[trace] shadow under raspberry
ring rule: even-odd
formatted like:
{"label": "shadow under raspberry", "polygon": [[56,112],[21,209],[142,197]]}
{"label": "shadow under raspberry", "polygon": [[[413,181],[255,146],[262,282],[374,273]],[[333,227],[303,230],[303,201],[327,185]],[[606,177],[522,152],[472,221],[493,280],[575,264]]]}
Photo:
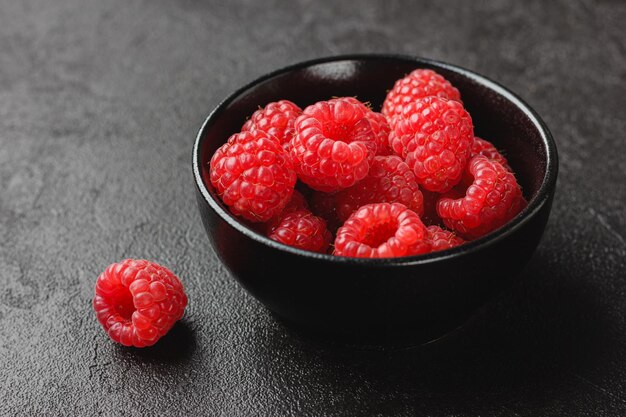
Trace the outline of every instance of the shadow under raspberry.
{"label": "shadow under raspberry", "polygon": [[176,364],[188,362],[197,347],[195,331],[184,319],[176,323],[168,333],[164,336],[153,346],[139,349],[126,350],[135,357],[144,362],[151,363],[169,363]]}

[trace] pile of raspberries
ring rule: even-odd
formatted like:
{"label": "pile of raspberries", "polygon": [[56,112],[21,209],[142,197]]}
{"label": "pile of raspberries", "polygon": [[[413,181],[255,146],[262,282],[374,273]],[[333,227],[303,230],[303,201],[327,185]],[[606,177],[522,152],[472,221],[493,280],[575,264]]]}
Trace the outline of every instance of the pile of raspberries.
{"label": "pile of raspberries", "polygon": [[[396,82],[384,101],[381,114],[351,96],[311,104],[303,110],[290,101],[281,100],[256,111],[238,132],[216,151],[210,162],[210,181],[225,204],[253,228],[278,242],[305,250],[350,257],[379,258],[418,255],[451,248],[495,230],[518,214],[527,204],[506,158],[489,142],[474,136],[472,120],[461,101],[459,91],[442,76],[431,70],[418,69]],[[149,261],[128,259],[109,266],[97,279],[93,304],[97,318],[111,339],[126,346],[144,347],[153,345],[182,317],[188,301],[181,282],[169,269]]]}
{"label": "pile of raspberries", "polygon": [[350,257],[379,258],[418,255],[451,248],[495,230],[517,215],[527,204],[506,158],[489,142],[475,136],[471,117],[464,107],[458,90],[440,74],[428,69],[417,69],[396,82],[387,95],[380,114],[353,97],[341,97],[315,103],[303,109],[287,100],[270,103],[255,112],[240,130],[215,152],[210,162],[210,180],[219,196],[234,214],[256,225],[251,226],[277,242],[305,250]]}

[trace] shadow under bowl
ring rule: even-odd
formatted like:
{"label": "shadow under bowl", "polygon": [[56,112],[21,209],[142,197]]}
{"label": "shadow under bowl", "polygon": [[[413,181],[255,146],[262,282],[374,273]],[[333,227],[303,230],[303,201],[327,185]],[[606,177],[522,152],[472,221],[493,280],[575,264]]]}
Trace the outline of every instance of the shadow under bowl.
{"label": "shadow under bowl", "polygon": [[[216,254],[244,288],[268,308],[288,322],[340,339],[367,344],[387,345],[424,343],[438,338],[464,323],[478,310],[514,282],[536,248],[545,228],[555,190],[558,167],[556,147],[547,127],[534,110],[506,88],[480,75],[453,65],[418,58],[389,55],[354,55],[325,58],[293,65],[264,76],[236,91],[214,109],[198,132],[193,151],[193,169],[197,190],[197,199],[204,226]],[[261,105],[287,98],[302,107],[336,96],[354,96],[378,109],[395,81],[417,68],[430,68],[441,74],[460,90],[463,103],[472,116],[476,135],[493,142],[507,157],[529,202],[528,206],[512,221],[486,236],[454,249],[420,256],[383,259],[364,259],[337,257],[304,251],[277,243],[256,232],[232,215],[217,195],[209,180],[209,162],[212,155],[232,134],[238,132],[246,119]]]}

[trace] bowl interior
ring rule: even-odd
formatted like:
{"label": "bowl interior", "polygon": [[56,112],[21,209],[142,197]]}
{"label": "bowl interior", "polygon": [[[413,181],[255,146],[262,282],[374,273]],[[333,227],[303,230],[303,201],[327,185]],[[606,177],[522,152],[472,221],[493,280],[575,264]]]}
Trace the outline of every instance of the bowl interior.
{"label": "bowl interior", "polygon": [[214,200],[224,211],[228,211],[216,194],[209,180],[209,162],[212,155],[219,146],[226,142],[229,136],[237,132],[254,111],[270,102],[285,99],[291,100],[303,108],[318,101],[340,96],[353,96],[372,105],[374,110],[379,111],[386,94],[395,81],[417,68],[430,68],[441,74],[460,90],[463,102],[472,117],[476,135],[492,142],[507,157],[523,190],[525,196],[530,203],[525,212],[529,211],[547,178],[549,145],[546,133],[540,127],[541,121],[520,100],[500,86],[472,72],[442,63],[413,58],[373,55],[375,56],[341,57],[299,64],[273,73],[259,79],[237,91],[218,106],[208,119],[200,134],[196,158],[204,185]]}

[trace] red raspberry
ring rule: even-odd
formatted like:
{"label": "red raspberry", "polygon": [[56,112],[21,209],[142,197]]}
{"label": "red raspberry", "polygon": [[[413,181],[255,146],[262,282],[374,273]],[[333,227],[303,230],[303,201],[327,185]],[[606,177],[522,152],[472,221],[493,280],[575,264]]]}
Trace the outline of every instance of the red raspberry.
{"label": "red raspberry", "polygon": [[427,227],[427,233],[426,240],[429,242],[432,252],[444,250],[452,248],[463,244],[465,241],[461,238],[457,236],[452,232],[441,228],[441,227],[435,225]]}
{"label": "red raspberry", "polygon": [[393,87],[388,93],[382,107],[382,112],[388,119],[393,128],[396,117],[401,115],[406,105],[424,97],[435,96],[460,102],[460,93],[454,86],[442,76],[434,71],[426,69],[417,69],[405,77],[396,81]]}
{"label": "red raspberry", "polygon": [[378,203],[363,206],[353,214],[338,231],[335,241],[335,255],[342,256],[368,258],[378,258],[408,256],[428,252],[430,247],[425,240],[426,229],[417,214],[399,203]]}
{"label": "red raspberry", "polygon": [[258,130],[265,132],[271,138],[276,139],[287,151],[291,139],[294,133],[294,124],[295,120],[302,112],[301,108],[292,102],[287,100],[279,100],[281,101],[269,103],[262,109],[255,111],[247,122],[242,126],[241,132],[247,131]]}
{"label": "red raspberry", "polygon": [[284,214],[297,211],[304,210],[309,210],[308,204],[304,196],[298,191],[294,190],[291,198],[288,203],[283,210],[281,214]]}
{"label": "red raspberry", "polygon": [[325,221],[306,210],[299,210],[282,215],[270,226],[268,236],[271,239],[287,245],[310,251],[324,253],[328,250],[332,237],[329,231],[327,230]]}
{"label": "red raspberry", "polygon": [[[367,120],[369,121],[369,125],[363,125],[360,130],[365,134],[369,134],[369,128],[374,135],[375,141],[377,146],[376,155],[388,155],[392,154],[391,150],[389,147],[389,136],[391,129],[385,115],[373,111],[368,107],[369,111],[366,115]],[[353,103],[355,106],[364,105],[369,106],[369,104],[362,103],[355,98],[351,97],[344,97],[343,100]]]}
{"label": "red raspberry", "polygon": [[269,138],[264,132],[257,131],[239,133],[231,136],[226,144],[222,145],[214,154],[210,163],[210,179],[218,194],[226,205],[230,207],[233,213],[254,222],[264,222],[281,212],[291,198],[297,178],[288,154],[276,141]]}
{"label": "red raspberry", "polygon": [[427,225],[436,225],[443,224],[437,213],[437,202],[442,196],[441,194],[425,190],[421,190],[423,197],[423,201],[424,211],[421,217],[422,221]]}
{"label": "red raspberry", "polygon": [[336,194],[326,193],[317,191],[313,191],[309,199],[312,212],[326,221],[327,227],[331,232],[334,232],[344,223],[338,219],[337,210]]}
{"label": "red raspberry", "polygon": [[459,102],[435,97],[428,97],[406,105],[403,116],[398,120],[390,137],[390,143],[393,150],[398,154],[403,156],[409,166],[414,172],[420,185],[428,190],[442,193],[447,191],[460,182],[463,171],[469,157],[474,138],[472,120],[469,114]]}
{"label": "red raspberry", "polygon": [[168,269],[155,263],[144,260],[127,259],[109,266],[97,279],[93,304],[98,320],[112,340],[127,346],[143,347],[152,345],[165,335],[182,316],[188,301],[182,285],[178,278]]}
{"label": "red raspberry", "polygon": [[[285,207],[282,212],[275,216],[271,219],[265,224],[256,224],[248,225],[256,231],[266,235],[271,228],[279,223],[283,217],[290,213],[298,211],[310,211],[308,204],[303,195],[299,191],[295,190],[294,191],[291,198]],[[260,227],[253,227],[258,226]]]}
{"label": "red raspberry", "polygon": [[312,188],[321,191],[329,192],[350,187],[366,176],[371,162],[377,151],[376,136],[369,121],[366,116],[371,112],[365,105],[352,98],[339,98],[323,102],[319,102],[306,108],[295,123],[296,133],[291,142],[291,155],[298,177]]}
{"label": "red raspberry", "polygon": [[[381,113],[377,113],[371,110],[365,116],[370,123],[376,143],[376,155],[391,155],[391,150],[389,147],[389,134],[391,131],[391,127],[390,127],[386,117]],[[356,106],[365,104],[353,97],[344,97],[343,99],[354,104]]]}
{"label": "red raspberry", "polygon": [[479,137],[475,136],[473,145],[471,149],[470,159],[477,155],[482,155],[501,164],[503,166],[510,171],[513,172],[509,165],[507,160],[495,147],[492,143]]}
{"label": "red raspberry", "polygon": [[371,203],[401,203],[421,216],[423,212],[423,198],[414,174],[403,160],[396,156],[376,156],[373,161],[368,175],[362,180],[350,188],[341,191],[336,194],[337,212],[340,222],[348,219],[352,213],[362,206]]}
{"label": "red raspberry", "polygon": [[457,199],[446,197],[440,199],[437,205],[438,214],[443,220],[446,226],[458,232],[468,238],[476,238],[484,235],[500,227],[519,213],[525,204],[520,188],[513,174],[499,163],[479,154],[469,162],[468,167],[469,174],[473,177],[473,183],[467,189],[464,196]]}
{"label": "red raspberry", "polygon": [[[501,164],[503,166],[508,170],[513,173],[513,171],[510,167],[505,157],[497,150],[493,144],[485,140],[475,136],[470,155],[470,160],[475,156],[482,155]],[[454,195],[449,197],[454,199],[464,195],[465,190],[473,183],[473,177],[467,169],[464,172],[461,182],[453,188],[459,188],[460,195]]]}
{"label": "red raspberry", "polygon": [[393,153],[389,147],[389,136],[391,128],[387,120],[383,114],[371,111],[368,115],[367,118],[370,122],[372,129],[375,134],[377,146],[377,155],[390,155]]}

